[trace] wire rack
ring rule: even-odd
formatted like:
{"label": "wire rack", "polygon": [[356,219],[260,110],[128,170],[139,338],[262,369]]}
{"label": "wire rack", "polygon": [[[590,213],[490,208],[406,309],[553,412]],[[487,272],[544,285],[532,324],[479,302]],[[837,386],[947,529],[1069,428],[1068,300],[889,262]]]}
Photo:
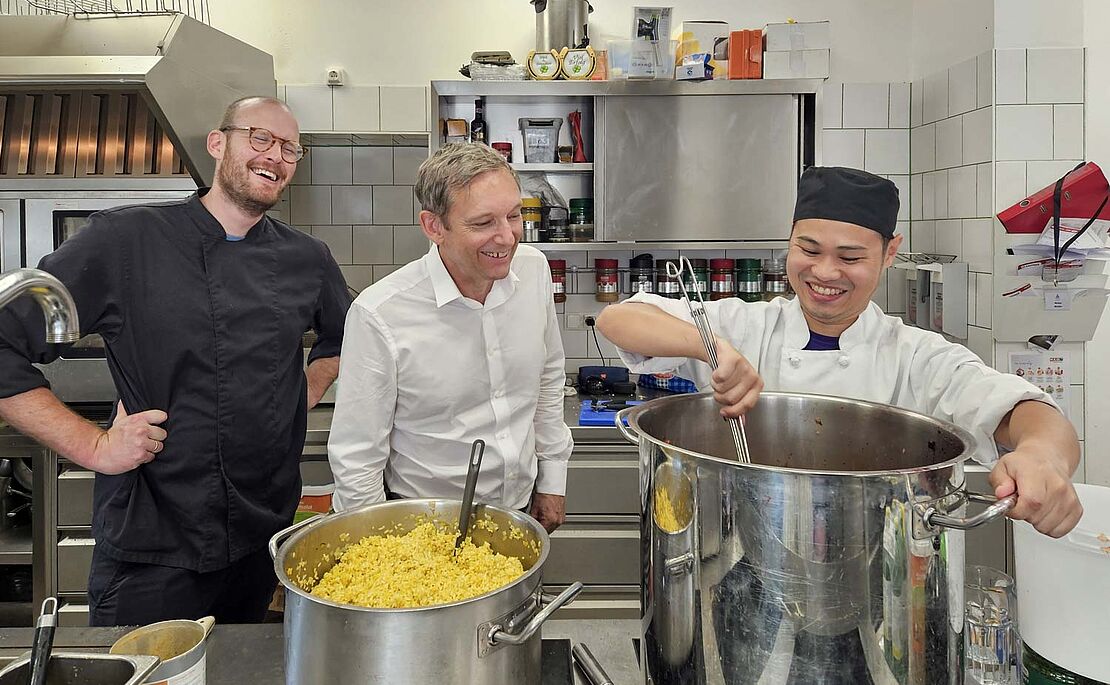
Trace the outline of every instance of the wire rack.
{"label": "wire rack", "polygon": [[0,14],[17,16],[40,15],[68,15],[87,18],[105,16],[183,14],[210,25],[211,19],[207,0],[0,0]]}

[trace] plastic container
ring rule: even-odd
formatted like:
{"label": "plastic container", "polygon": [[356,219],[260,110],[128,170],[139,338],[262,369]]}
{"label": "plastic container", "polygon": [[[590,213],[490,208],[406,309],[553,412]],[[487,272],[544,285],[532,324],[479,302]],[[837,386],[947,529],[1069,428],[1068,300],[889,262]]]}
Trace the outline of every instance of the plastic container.
{"label": "plastic container", "polygon": [[736,260],[735,281],[737,296],[744,301],[755,302],[762,300],[764,289],[762,267],[759,259],[749,259],[745,258]]}
{"label": "plastic container", "polygon": [[641,254],[632,258],[629,263],[630,285],[629,289],[632,294],[640,292],[653,293],[654,291],[655,272],[653,256],[650,254]]}
{"label": "plastic container", "polygon": [[608,53],[609,80],[662,80],[674,80],[675,55],[679,44],[676,40],[650,41],[642,39],[628,40],[610,40],[607,46]]}
{"label": "plastic container", "polygon": [[553,299],[555,303],[562,303],[566,301],[566,260],[560,259],[550,259],[548,262],[552,277],[553,291]]}
{"label": "plastic container", "polygon": [[596,291],[596,297],[597,301],[606,303],[615,302],[619,299],[619,283],[618,260],[614,259],[600,259],[595,259]]}
{"label": "plastic container", "polygon": [[540,119],[532,118],[519,118],[518,124],[522,134],[523,141],[524,161],[528,163],[555,163],[559,161],[557,156],[559,136],[563,118]]}
{"label": "plastic container", "polygon": [[710,259],[710,300],[719,300],[735,296],[735,260],[727,258]]}
{"label": "plastic container", "polygon": [[521,199],[522,207],[522,222],[523,228],[522,233],[521,242],[533,243],[542,241],[541,235],[543,226],[542,209],[542,202],[539,198],[529,197]]}

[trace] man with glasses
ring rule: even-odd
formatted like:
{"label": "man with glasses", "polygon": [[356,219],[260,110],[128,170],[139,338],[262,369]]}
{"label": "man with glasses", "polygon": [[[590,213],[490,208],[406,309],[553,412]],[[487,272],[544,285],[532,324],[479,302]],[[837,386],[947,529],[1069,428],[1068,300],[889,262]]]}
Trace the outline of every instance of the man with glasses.
{"label": "man with glasses", "polygon": [[[98,333],[105,339],[108,363],[120,400],[108,431],[75,415],[54,396],[36,364],[57,359],[63,347],[42,342],[43,314],[27,297],[0,311],[0,417],[64,457],[95,472],[93,531],[96,542],[88,588],[91,625],[130,625],[214,615],[220,623],[262,621],[277,582],[266,546],[269,536],[291,523],[300,493],[299,467],[309,410],[336,378],[344,319],[351,299],[338,267],[323,243],[265,215],[276,204],[304,154],[296,120],[285,104],[273,98],[251,97],[233,103],[206,143],[217,163],[214,183],[186,200],[103,211],[90,217],[89,224],[38,265],[65,283],[75,299],[83,334]],[[318,334],[305,370],[301,336],[310,328]]]}

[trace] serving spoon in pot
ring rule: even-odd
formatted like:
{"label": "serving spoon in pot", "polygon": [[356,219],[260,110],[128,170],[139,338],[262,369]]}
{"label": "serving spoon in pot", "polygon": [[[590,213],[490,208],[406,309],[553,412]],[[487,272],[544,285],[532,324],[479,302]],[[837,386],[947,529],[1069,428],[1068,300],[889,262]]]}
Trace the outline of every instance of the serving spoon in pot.
{"label": "serving spoon in pot", "polygon": [[457,552],[469,534],[473,519],[473,501],[476,484],[484,451],[485,444],[483,440],[479,439],[473,441],[459,519],[459,534],[455,543],[455,552]]}

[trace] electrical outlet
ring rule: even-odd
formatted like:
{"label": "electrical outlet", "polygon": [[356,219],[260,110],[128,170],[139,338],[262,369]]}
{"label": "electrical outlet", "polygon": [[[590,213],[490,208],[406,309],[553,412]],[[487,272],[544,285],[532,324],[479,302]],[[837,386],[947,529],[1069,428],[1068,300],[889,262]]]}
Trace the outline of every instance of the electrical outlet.
{"label": "electrical outlet", "polygon": [[326,72],[326,83],[330,86],[340,86],[344,85],[345,73],[342,67],[329,67]]}
{"label": "electrical outlet", "polygon": [[582,331],[586,330],[585,317],[583,314],[575,314],[569,313],[565,315],[565,326],[566,330],[571,330]]}

